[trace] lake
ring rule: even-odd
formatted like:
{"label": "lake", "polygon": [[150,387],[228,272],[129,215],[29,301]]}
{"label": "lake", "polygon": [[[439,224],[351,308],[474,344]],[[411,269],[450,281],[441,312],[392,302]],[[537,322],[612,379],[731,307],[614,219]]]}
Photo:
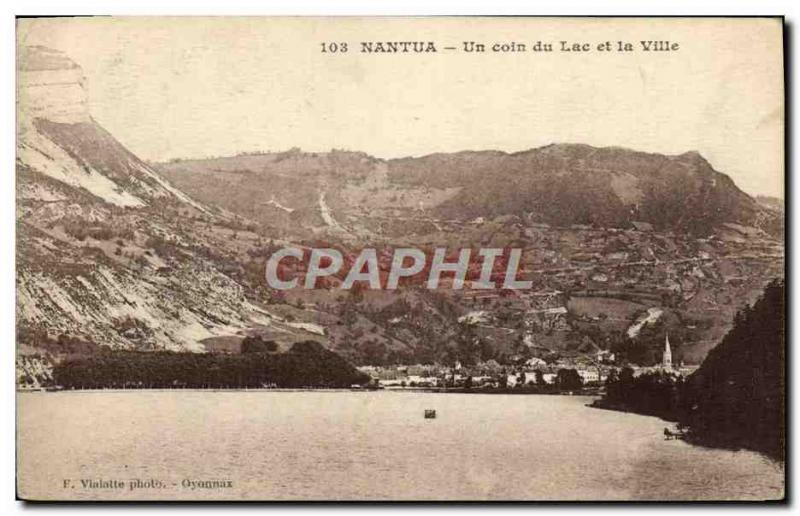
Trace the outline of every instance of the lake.
{"label": "lake", "polygon": [[[24,392],[17,395],[18,455],[18,487],[20,496],[35,499],[428,500],[640,500],[774,499],[783,497],[783,467],[756,453],[703,448],[663,438],[664,421],[652,417],[588,408],[591,397],[565,396],[451,394],[418,392],[268,391],[87,391],[83,392]],[[424,419],[424,409],[436,409],[436,419]]]}

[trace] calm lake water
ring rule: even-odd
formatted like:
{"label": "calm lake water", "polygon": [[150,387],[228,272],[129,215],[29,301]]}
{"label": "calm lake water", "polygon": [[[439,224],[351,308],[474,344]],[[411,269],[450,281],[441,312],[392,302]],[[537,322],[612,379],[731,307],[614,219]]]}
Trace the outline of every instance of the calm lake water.
{"label": "calm lake water", "polygon": [[[756,453],[699,448],[680,441],[663,441],[664,422],[655,418],[588,408],[592,398],[576,396],[478,395],[399,392],[117,391],[109,392],[19,393],[18,398],[18,471],[20,496],[34,498],[258,499],[263,500],[319,499],[334,500],[365,499],[471,500],[484,499],[542,500],[664,499],[775,499],[783,495],[783,468]],[[80,479],[125,481],[124,488],[84,488]],[[229,480],[233,487],[199,488],[188,482]],[[161,486],[130,490],[132,479],[159,481]],[[424,409],[437,409],[437,419],[423,419]]]}

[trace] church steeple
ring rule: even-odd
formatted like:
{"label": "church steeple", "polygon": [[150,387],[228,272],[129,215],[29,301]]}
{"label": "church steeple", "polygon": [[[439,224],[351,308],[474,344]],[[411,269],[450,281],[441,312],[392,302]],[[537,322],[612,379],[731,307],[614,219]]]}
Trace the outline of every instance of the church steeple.
{"label": "church steeple", "polygon": [[672,356],[671,349],[668,337],[668,334],[666,334],[665,339],[665,347],[663,357],[662,364],[664,368],[672,368]]}

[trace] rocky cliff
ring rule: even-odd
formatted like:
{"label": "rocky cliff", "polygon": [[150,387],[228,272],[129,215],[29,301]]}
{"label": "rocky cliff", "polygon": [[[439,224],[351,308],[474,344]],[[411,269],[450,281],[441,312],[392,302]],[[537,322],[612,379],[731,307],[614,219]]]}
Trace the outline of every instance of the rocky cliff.
{"label": "rocky cliff", "polygon": [[29,350],[42,343],[36,340],[69,336],[113,347],[143,349],[203,349],[203,338],[233,334],[266,317],[246,301],[241,286],[218,270],[225,255],[218,253],[212,239],[203,239],[188,226],[200,220],[209,228],[226,217],[203,206],[169,184],[166,180],[122,145],[90,117],[81,69],[63,54],[43,47],[24,48],[19,56],[17,172],[17,320],[21,333],[30,337]]}

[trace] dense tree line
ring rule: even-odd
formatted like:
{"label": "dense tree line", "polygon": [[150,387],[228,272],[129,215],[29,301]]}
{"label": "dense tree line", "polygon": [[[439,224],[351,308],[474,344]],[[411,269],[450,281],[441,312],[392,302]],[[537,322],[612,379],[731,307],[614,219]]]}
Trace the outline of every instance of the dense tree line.
{"label": "dense tree line", "polygon": [[245,388],[271,387],[292,388],[314,387],[321,388],[340,388],[369,382],[369,377],[358,371],[338,355],[325,349],[317,343],[309,341],[296,343],[287,353],[252,352],[236,355],[169,352],[105,351],[88,357],[65,360],[54,368],[54,384],[66,389],[131,388]]}
{"label": "dense tree line", "polygon": [[682,387],[684,383],[681,377],[666,371],[655,371],[636,376],[630,367],[626,367],[619,371],[611,371],[606,382],[606,396],[605,400],[611,407],[629,410],[644,414],[651,415],[674,421],[679,419]]}
{"label": "dense tree line", "polygon": [[769,283],[760,299],[751,307],[746,307],[737,314],[732,328],[719,345],[710,352],[700,368],[685,381],[675,375],[665,372],[654,372],[634,378],[632,369],[625,369],[610,376],[607,382],[607,394],[601,404],[678,421],[689,429],[689,437],[696,442],[718,446],[753,449],[783,460],[785,436],[785,337],[784,282],[777,280]]}
{"label": "dense tree line", "polygon": [[703,442],[744,447],[758,450],[778,458],[783,458],[785,435],[785,290],[783,281],[772,281],[752,308],[748,307],[737,314],[733,327],[716,348],[712,349],[700,369],[690,377],[685,390],[683,420]]}

